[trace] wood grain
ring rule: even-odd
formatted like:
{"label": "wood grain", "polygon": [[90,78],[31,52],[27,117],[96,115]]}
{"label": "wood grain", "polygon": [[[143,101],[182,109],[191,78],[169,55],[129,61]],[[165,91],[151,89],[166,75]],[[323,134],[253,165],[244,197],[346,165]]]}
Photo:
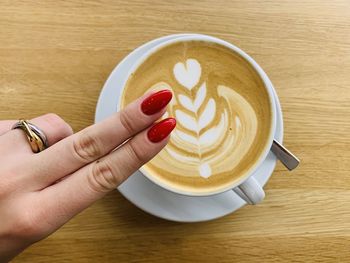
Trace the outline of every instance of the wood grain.
{"label": "wood grain", "polygon": [[14,262],[150,262],[267,262],[350,262],[350,125],[350,4],[349,0],[269,1],[228,1],[220,0],[190,1],[119,1],[17,1],[1,0],[0,5],[0,119],[30,118],[47,112],[56,112],[72,125],[75,131],[93,123],[95,106],[103,83],[116,64],[133,49],[145,42],[163,35],[184,32],[197,32],[213,35],[234,43],[252,55],[266,71],[277,89],[283,108],[285,124],[285,144],[300,156],[302,164],[296,171],[289,173],[279,164],[266,187],[267,198],[260,206],[246,207],[233,214],[211,222],[192,224],[183,224],[164,221],[140,211],[115,191],[79,215],[49,238],[34,245],[16,258]]}

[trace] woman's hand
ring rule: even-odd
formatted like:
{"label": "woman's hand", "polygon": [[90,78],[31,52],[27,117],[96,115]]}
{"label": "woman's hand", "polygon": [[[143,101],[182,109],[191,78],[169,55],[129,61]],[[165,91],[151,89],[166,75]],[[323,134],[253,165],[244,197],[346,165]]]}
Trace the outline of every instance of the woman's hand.
{"label": "woman's hand", "polygon": [[73,135],[70,126],[57,116],[53,114],[44,115],[29,121],[37,126],[46,134],[50,147],[39,153],[33,154],[24,132],[18,129],[10,130],[15,121],[0,121],[0,262],[6,262],[31,244],[46,237],[94,202],[119,185],[141,166],[155,156],[167,143],[169,135],[176,124],[175,119],[170,118],[154,124],[165,112],[165,108],[172,96],[170,91],[166,90],[146,95],[132,103],[124,109],[102,122],[91,126]]}

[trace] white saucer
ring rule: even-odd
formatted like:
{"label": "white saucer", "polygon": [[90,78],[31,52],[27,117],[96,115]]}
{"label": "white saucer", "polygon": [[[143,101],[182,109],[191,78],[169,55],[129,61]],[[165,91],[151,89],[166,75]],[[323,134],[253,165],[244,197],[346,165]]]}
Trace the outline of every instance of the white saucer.
{"label": "white saucer", "polygon": [[[215,219],[230,214],[246,204],[238,195],[231,191],[216,195],[207,197],[192,197],[176,194],[166,190],[158,186],[149,180],[138,171],[125,182],[121,185],[118,189],[128,200],[141,209],[155,216],[165,219],[180,222],[197,222]],[[126,78],[131,67],[143,53],[164,41],[190,34],[177,34],[163,37],[144,44],[132,52],[120,62],[110,75],[105,84],[102,90],[97,104],[95,116],[95,123],[100,121],[108,117],[117,111],[117,104],[121,89],[120,84],[122,79]],[[253,175],[260,184],[265,185],[272,174],[276,164],[276,157],[270,152],[266,159],[263,163]],[[277,113],[277,119],[275,135],[275,139],[282,142],[283,138],[283,119],[280,104],[276,93],[274,90]]]}

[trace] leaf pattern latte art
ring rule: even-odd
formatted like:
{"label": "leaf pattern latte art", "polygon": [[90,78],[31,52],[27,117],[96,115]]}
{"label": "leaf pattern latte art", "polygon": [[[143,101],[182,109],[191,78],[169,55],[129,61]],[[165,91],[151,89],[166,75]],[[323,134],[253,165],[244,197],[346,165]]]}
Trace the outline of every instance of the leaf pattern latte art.
{"label": "leaf pattern latte art", "polygon": [[[216,143],[223,135],[227,127],[228,119],[227,111],[225,110],[220,114],[218,114],[216,102],[213,98],[208,97],[207,83],[203,82],[195,93],[195,87],[197,86],[201,77],[201,65],[196,59],[189,59],[184,63],[179,62],[175,65],[173,70],[174,76],[177,81],[181,86],[190,91],[193,97],[177,92],[177,99],[181,106],[174,111],[178,124],[183,128],[175,130],[173,137],[177,144],[183,144],[192,145],[191,148],[197,153],[197,158],[185,158],[171,149],[167,149],[168,153],[181,161],[196,163],[198,172],[200,176],[207,178],[212,175],[212,171],[211,166],[204,156],[207,151],[210,150],[210,146]],[[217,115],[219,115],[220,120],[218,125],[213,125],[214,120]]]}
{"label": "leaf pattern latte art", "polygon": [[205,72],[203,77],[201,63],[195,59],[191,58],[183,62],[179,62],[173,65],[173,74],[176,82],[170,84],[164,81],[157,82],[148,89],[153,90],[171,89],[174,95],[168,106],[163,118],[170,116],[175,116],[178,124],[172,133],[169,144],[152,161],[152,165],[158,168],[177,176],[196,178],[205,178],[231,172],[238,165],[253,143],[257,132],[257,119],[255,111],[248,101],[232,87],[225,86],[207,79],[211,72]]}

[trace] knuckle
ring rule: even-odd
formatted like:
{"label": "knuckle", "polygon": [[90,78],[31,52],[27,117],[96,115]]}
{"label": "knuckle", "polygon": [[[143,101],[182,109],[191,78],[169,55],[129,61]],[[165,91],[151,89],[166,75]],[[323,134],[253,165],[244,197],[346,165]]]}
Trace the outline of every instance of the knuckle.
{"label": "knuckle", "polygon": [[138,165],[142,164],[147,161],[147,156],[146,152],[142,150],[142,148],[137,145],[133,140],[129,140],[131,141],[125,145],[126,147],[125,149],[129,158],[131,163],[135,163]]}
{"label": "knuckle", "polygon": [[123,178],[116,168],[114,170],[107,160],[100,160],[102,161],[97,161],[92,164],[90,173],[89,173],[88,177],[88,181],[89,185],[94,191],[103,193],[108,192],[118,186],[123,180]]}
{"label": "knuckle", "polygon": [[35,241],[39,240],[40,239],[45,235],[45,231],[40,225],[40,221],[36,220],[35,216],[32,212],[34,211],[28,211],[21,209],[23,210],[18,211],[14,217],[12,229],[12,233],[11,233],[14,237],[26,240]]}
{"label": "knuckle", "polygon": [[55,130],[66,136],[73,134],[73,131],[70,125],[63,120],[60,116],[54,113],[49,113],[43,116],[43,117],[48,124]]}
{"label": "knuckle", "polygon": [[133,122],[132,123],[133,118],[130,117],[128,111],[129,110],[122,110],[120,113],[120,122],[124,129],[130,134],[134,134],[135,130]]}
{"label": "knuckle", "polygon": [[76,155],[78,160],[82,161],[83,163],[87,163],[91,162],[95,160],[101,156],[101,148],[99,144],[99,142],[97,138],[87,133],[83,133],[79,136],[75,136],[77,137],[73,139],[73,151],[75,155]]}

